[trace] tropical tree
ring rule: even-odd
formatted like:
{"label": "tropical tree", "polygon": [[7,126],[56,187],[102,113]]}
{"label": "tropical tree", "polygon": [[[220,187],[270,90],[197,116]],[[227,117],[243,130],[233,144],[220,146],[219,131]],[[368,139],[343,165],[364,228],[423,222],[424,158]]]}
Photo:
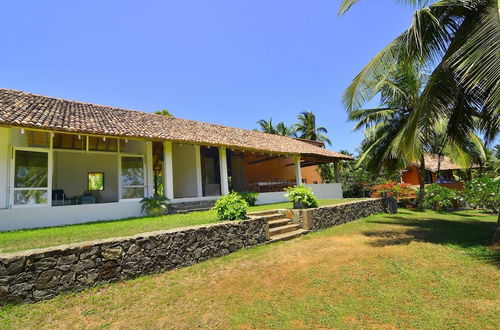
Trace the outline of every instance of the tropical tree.
{"label": "tropical tree", "polygon": [[[486,144],[493,142],[499,131],[500,125],[500,91],[499,87],[500,65],[500,45],[499,4],[498,0],[441,0],[425,7],[429,1],[409,0],[399,0],[417,6],[411,26],[376,55],[372,59],[355,78],[344,94],[344,104],[349,111],[360,109],[365,102],[373,98],[379,90],[378,86],[398,62],[409,60],[420,63],[429,74],[425,87],[420,94],[419,100],[394,139],[398,141],[398,149],[394,154],[403,155],[407,158],[417,158],[427,141],[419,132],[433,126],[443,118],[448,118],[446,130],[446,139],[456,145],[464,145],[470,137],[469,133],[476,131],[483,133]],[[344,14],[357,0],[343,0],[339,13]]]}
{"label": "tropical tree", "polygon": [[170,111],[165,109],[163,110],[159,110],[155,112],[154,113],[158,115],[169,116],[169,117],[173,117],[173,116],[170,112]]}
{"label": "tropical tree", "polygon": [[260,127],[260,131],[265,133],[272,134],[277,134],[276,129],[273,124],[272,122],[272,118],[270,118],[269,121],[262,119],[256,122]]}
{"label": "tropical tree", "polygon": [[331,140],[324,134],[328,133],[327,128],[320,126],[318,127],[316,123],[316,117],[312,111],[304,111],[299,114],[297,118],[299,122],[295,126],[295,130],[299,135],[300,138],[317,141],[320,141],[326,144],[331,145]]}
{"label": "tropical tree", "polygon": [[275,128],[277,134],[282,136],[295,137],[296,135],[295,129],[293,125],[292,126],[288,126],[283,122],[281,122],[277,124]]}

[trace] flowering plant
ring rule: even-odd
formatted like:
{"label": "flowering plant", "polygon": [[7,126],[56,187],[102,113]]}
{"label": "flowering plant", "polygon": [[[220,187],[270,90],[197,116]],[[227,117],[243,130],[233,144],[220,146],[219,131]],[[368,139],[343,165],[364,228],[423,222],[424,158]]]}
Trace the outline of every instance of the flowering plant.
{"label": "flowering plant", "polygon": [[496,213],[498,212],[500,205],[500,178],[493,179],[485,177],[486,178],[480,178],[469,181],[464,183],[463,197],[467,203],[468,203],[473,207],[482,209],[489,212]]}
{"label": "flowering plant", "polygon": [[424,207],[436,209],[441,209],[447,207],[453,206],[453,200],[457,199],[457,195],[455,191],[451,189],[442,186],[438,184],[431,184],[425,188],[424,203],[423,202]]}
{"label": "flowering plant", "polygon": [[404,198],[415,198],[416,196],[415,189],[409,185],[405,183],[397,183],[393,181],[388,181],[381,184],[372,186],[372,197],[384,197],[382,196],[392,197],[398,200]]}

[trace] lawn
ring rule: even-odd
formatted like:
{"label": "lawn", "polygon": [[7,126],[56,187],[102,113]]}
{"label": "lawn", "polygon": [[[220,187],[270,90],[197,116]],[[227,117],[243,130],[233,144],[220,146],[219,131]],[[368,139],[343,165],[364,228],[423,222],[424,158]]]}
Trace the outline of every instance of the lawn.
{"label": "lawn", "polygon": [[[0,253],[4,253],[29,249],[46,247],[63,244],[114,237],[128,236],[151,231],[172,229],[182,227],[212,223],[217,222],[216,214],[212,211],[206,211],[202,212],[195,212],[187,214],[169,215],[158,217],[145,217],[122,220],[98,222],[39,229],[23,230],[8,232],[0,232]],[[250,207],[248,212],[254,212],[282,208],[292,208],[292,203],[280,203],[276,204],[272,204]],[[362,200],[361,199],[337,199],[319,200],[320,205],[331,205],[349,201]]]}
{"label": "lawn", "polygon": [[125,329],[148,328],[295,328],[351,328],[497,329],[500,321],[500,286],[499,255],[486,247],[497,217],[470,211],[447,213],[400,210],[396,215],[376,215],[290,241],[242,250],[225,257],[210,260],[187,268],[96,288],[81,293],[63,295],[52,300],[29,305],[0,307],[0,328],[121,328]]}

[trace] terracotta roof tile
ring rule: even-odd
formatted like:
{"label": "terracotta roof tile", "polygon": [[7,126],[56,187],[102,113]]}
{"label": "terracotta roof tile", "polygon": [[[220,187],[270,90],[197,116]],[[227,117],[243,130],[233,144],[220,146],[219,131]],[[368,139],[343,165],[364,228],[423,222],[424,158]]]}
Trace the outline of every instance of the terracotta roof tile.
{"label": "terracotta roof tile", "polygon": [[191,143],[284,154],[294,154],[331,161],[335,159],[351,159],[351,157],[295,139],[248,130],[159,115],[143,112],[98,105],[38,95],[10,89],[0,89],[0,125],[5,125],[89,134],[130,137]]}

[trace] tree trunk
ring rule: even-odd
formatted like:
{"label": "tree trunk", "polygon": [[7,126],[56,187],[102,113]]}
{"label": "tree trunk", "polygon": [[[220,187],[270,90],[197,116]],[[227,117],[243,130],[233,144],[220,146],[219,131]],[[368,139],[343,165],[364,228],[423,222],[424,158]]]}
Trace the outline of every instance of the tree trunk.
{"label": "tree trunk", "polygon": [[424,155],[421,156],[420,169],[420,180],[419,193],[416,205],[419,209],[423,209],[423,205],[425,189],[425,162]]}
{"label": "tree trunk", "polygon": [[492,242],[493,248],[498,249],[496,248],[500,249],[500,211],[499,209],[498,215],[496,228],[493,236],[493,240]]}
{"label": "tree trunk", "polygon": [[471,181],[472,179],[472,170],[473,169],[469,168],[468,167],[467,172],[468,181]]}
{"label": "tree trunk", "polygon": [[437,176],[437,180],[440,180],[441,178],[440,174],[441,166],[441,154],[438,154],[438,161]]}

